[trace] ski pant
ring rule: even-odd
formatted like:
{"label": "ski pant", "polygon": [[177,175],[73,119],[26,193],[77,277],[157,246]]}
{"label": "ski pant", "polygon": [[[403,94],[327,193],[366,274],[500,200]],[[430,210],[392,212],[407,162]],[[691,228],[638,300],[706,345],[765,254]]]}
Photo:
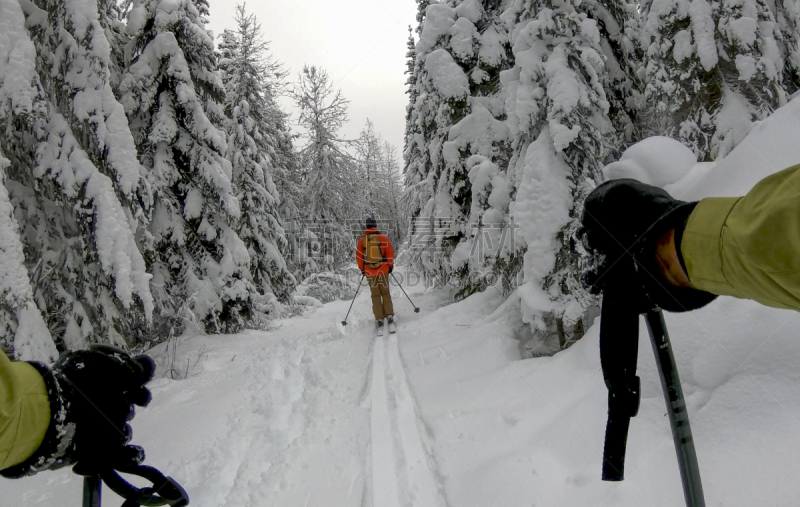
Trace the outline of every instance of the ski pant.
{"label": "ski pant", "polygon": [[373,306],[373,312],[376,320],[380,320],[389,315],[393,315],[393,305],[389,289],[389,279],[388,274],[371,277],[367,277],[368,284],[370,288]]}

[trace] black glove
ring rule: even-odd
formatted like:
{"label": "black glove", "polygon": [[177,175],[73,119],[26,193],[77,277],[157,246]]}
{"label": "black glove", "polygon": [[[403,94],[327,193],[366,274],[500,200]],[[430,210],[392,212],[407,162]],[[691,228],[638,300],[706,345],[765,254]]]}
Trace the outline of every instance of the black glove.
{"label": "black glove", "polygon": [[686,269],[680,251],[680,243],[686,222],[697,204],[673,199],[664,189],[645,184],[633,179],[619,179],[603,183],[590,193],[585,202],[580,234],[588,248],[597,252],[605,257],[596,270],[585,281],[599,291],[619,276],[636,276],[643,291],[651,303],[665,310],[675,312],[689,311],[703,306],[715,299],[716,295],[695,289],[672,286],[661,276],[655,254],[656,243],[665,233],[674,228],[677,253],[682,266]]}
{"label": "black glove", "polygon": [[393,271],[393,265],[390,265],[389,268],[388,273],[390,273],[390,275]]}
{"label": "black glove", "polygon": [[366,272],[363,268],[361,271],[362,275],[366,276]]}
{"label": "black glove", "polygon": [[41,363],[31,363],[44,378],[50,400],[51,420],[43,442],[34,454],[24,462],[1,472],[4,477],[14,478],[75,464],[73,472],[84,475],[94,475],[102,471],[141,463],[144,459],[144,452],[140,447],[127,445],[133,434],[129,422],[134,416],[134,405],[145,406],[150,402],[151,394],[144,386],[153,376],[156,367],[152,359],[144,355],[133,357],[120,349],[111,346],[95,345],[88,349],[63,354],[51,369]]}

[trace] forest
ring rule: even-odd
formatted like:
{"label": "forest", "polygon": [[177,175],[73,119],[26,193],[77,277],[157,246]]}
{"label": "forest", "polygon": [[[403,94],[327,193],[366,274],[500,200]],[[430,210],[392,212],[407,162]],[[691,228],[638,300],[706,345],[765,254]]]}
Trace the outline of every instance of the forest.
{"label": "forest", "polygon": [[[379,219],[394,242],[400,241],[406,227],[400,202],[402,185],[397,148],[382,139],[368,119],[358,139],[344,139],[339,130],[347,120],[348,103],[324,69],[305,65],[295,77],[272,55],[259,21],[240,4],[234,25],[215,38],[206,28],[209,6],[207,0],[53,1],[22,2],[3,0],[0,45],[0,165],[5,172],[0,197],[3,301],[0,307],[0,346],[21,359],[53,360],[60,351],[80,349],[91,343],[108,343],[126,347],[145,347],[189,330],[224,333],[266,328],[271,320],[292,311],[294,288],[312,274],[337,270],[352,262],[354,245],[368,216]],[[300,113],[294,118],[280,108],[278,97],[291,97]]]}
{"label": "forest", "polygon": [[[694,153],[687,164],[717,162],[731,152],[757,124],[791,99],[800,87],[800,54],[798,50],[800,18],[794,2],[754,0],[483,0],[418,1],[417,27],[410,35],[408,46],[409,101],[404,157],[405,195],[410,217],[409,256],[413,265],[431,278],[446,279],[458,286],[460,298],[493,286],[507,295],[516,290],[520,298],[521,313],[534,342],[545,343],[544,352],[552,352],[570,345],[585,333],[587,312],[600,300],[588,291],[581,277],[596,268],[596,262],[576,238],[586,197],[597,184],[620,175],[602,173],[604,166],[618,160],[627,148],[654,135],[674,139]],[[678,180],[681,168],[664,168],[652,154],[648,172],[661,179],[643,182],[661,186]]]}

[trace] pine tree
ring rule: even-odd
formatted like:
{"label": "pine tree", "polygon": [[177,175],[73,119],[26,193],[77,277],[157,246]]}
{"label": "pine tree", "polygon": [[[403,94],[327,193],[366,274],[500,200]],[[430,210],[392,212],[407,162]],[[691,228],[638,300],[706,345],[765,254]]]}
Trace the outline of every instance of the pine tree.
{"label": "pine tree", "polygon": [[250,275],[250,253],[236,231],[242,213],[231,182],[231,165],[225,156],[228,149],[224,129],[224,87],[218,72],[213,40],[205,27],[208,5],[205,0],[134,0],[129,16],[128,33],[131,38],[126,59],[129,63],[120,85],[121,99],[129,118],[142,163],[147,169],[147,177],[156,198],[148,233],[149,266],[159,304],[159,319],[163,328],[182,328],[187,320],[201,320],[209,332],[236,332],[252,318],[252,297],[256,291]]}
{"label": "pine tree", "polygon": [[106,3],[101,3],[103,15],[99,14],[93,0],[82,0],[68,3],[55,0],[39,0],[38,5],[28,4],[29,15],[39,22],[30,24],[31,34],[37,50],[37,70],[47,94],[58,107],[94,165],[113,180],[119,198],[126,203],[131,214],[141,223],[149,210],[152,199],[144,177],[144,168],[138,163],[136,149],[123,107],[114,96],[110,79],[119,74],[114,58],[116,45],[111,44],[101,21],[111,22],[115,9]]}
{"label": "pine tree", "polygon": [[800,7],[792,0],[775,0],[775,17],[780,37],[777,41],[780,51],[781,59],[784,63],[784,72],[783,87],[790,96],[800,90]]}
{"label": "pine tree", "polygon": [[646,98],[650,132],[676,138],[688,145],[701,160],[714,160],[727,154],[745,137],[754,122],[765,117],[786,100],[782,82],[783,64],[778,44],[781,38],[772,11],[763,0],[724,0],[714,8],[704,0],[682,0],[663,5],[650,1],[642,5],[643,29],[642,41],[646,54]]}
{"label": "pine tree", "polygon": [[406,201],[412,222],[409,232],[409,242],[412,265],[432,276],[445,276],[450,272],[449,257],[462,235],[461,228],[465,220],[461,208],[469,194],[466,175],[457,165],[460,161],[457,152],[445,162],[442,151],[451,127],[468,114],[470,89],[469,78],[449,50],[450,31],[456,23],[456,10],[448,4],[430,4],[424,1],[419,3],[421,24],[419,28],[420,38],[415,48],[414,89],[417,99],[411,106],[414,110],[408,114],[412,118],[410,128],[417,148],[407,146],[408,155],[405,162]]}
{"label": "pine tree", "polygon": [[386,233],[394,245],[401,245],[405,239],[407,227],[407,220],[404,209],[401,205],[401,201],[403,186],[397,156],[397,148],[386,140],[384,143],[381,152],[381,162],[383,177],[385,181],[383,186],[385,198],[382,200],[388,208],[387,213],[391,226]]}
{"label": "pine tree", "polygon": [[228,129],[229,159],[232,164],[234,189],[241,206],[241,218],[238,233],[250,252],[250,266],[252,277],[262,295],[278,294],[285,301],[294,286],[294,278],[288,271],[282,252],[286,250],[287,242],[278,212],[280,198],[272,178],[273,159],[268,153],[275,153],[274,140],[267,136],[268,132],[278,130],[267,125],[272,121],[268,97],[273,93],[267,76],[273,76],[273,82],[282,79],[285,74],[280,66],[269,58],[268,45],[263,39],[261,26],[254,15],[245,13],[244,5],[237,5],[235,20],[238,29],[225,31],[219,46],[222,56],[220,64],[227,93],[225,105],[226,114],[230,120]]}
{"label": "pine tree", "polygon": [[[54,361],[58,355],[54,342],[40,312],[33,299],[34,294],[25,264],[24,248],[20,238],[18,225],[14,215],[14,211],[6,187],[0,182],[0,255],[2,259],[2,268],[0,272],[0,345],[5,349],[13,348],[16,357],[22,360],[36,360],[48,363]],[[0,154],[0,171],[4,172],[11,162]]]}
{"label": "pine tree", "polygon": [[610,105],[602,84],[610,82],[602,49],[601,36],[595,20],[578,11],[579,2],[565,1],[551,7],[539,3],[522,5],[518,3],[503,14],[504,18],[515,20],[514,38],[511,42],[517,67],[506,75],[504,85],[507,94],[506,109],[515,138],[515,155],[509,170],[511,180],[515,182],[516,194],[510,209],[516,223],[516,249],[524,254],[523,285],[519,290],[524,321],[531,324],[536,333],[545,338],[557,335],[559,345],[580,335],[578,324],[585,308],[595,300],[582,289],[579,279],[584,259],[573,250],[573,239],[580,222],[583,200],[600,176],[600,169],[620,142],[609,118]]}
{"label": "pine tree", "polygon": [[368,118],[365,126],[362,130],[358,139],[355,144],[356,158],[358,169],[358,177],[363,189],[359,194],[358,205],[359,209],[358,216],[354,217],[360,221],[369,217],[377,218],[382,216],[381,210],[387,205],[381,197],[385,183],[382,162],[382,146],[380,137],[375,131],[373,122]]}
{"label": "pine tree", "polygon": [[350,226],[359,216],[358,196],[364,191],[359,179],[352,176],[357,170],[353,161],[345,150],[345,143],[339,136],[339,131],[347,119],[347,106],[349,102],[342,95],[340,89],[335,91],[326,71],[313,66],[304,66],[292,95],[300,111],[298,123],[305,131],[305,145],[300,151],[303,180],[302,186],[304,197],[301,207],[304,243],[298,257],[304,263],[300,271],[306,276],[322,268],[333,269],[347,262],[351,262],[354,245]]}
{"label": "pine tree", "polygon": [[125,64],[125,48],[128,42],[122,11],[119,4],[116,0],[97,0],[97,3],[100,25],[103,29],[111,50],[109,65],[110,78],[109,81],[113,91],[117,92]]}
{"label": "pine tree", "polygon": [[638,10],[638,3],[631,0],[589,0],[576,5],[576,10],[586,14],[596,21],[600,34],[600,47],[605,58],[606,79],[603,85],[609,104],[609,118],[619,134],[620,145],[614,147],[614,153],[621,153],[625,147],[641,140],[639,113],[641,108],[643,84],[638,74],[643,54],[639,43],[640,21]]}
{"label": "pine tree", "polygon": [[[473,0],[458,0],[442,4],[432,4],[427,8],[419,42],[409,55],[416,59],[411,75],[414,83],[408,94],[413,99],[407,117],[406,145],[404,152],[406,187],[404,201],[412,218],[410,237],[411,261],[432,275],[446,275],[455,270],[463,281],[459,298],[487,286],[478,275],[496,270],[509,273],[515,270],[513,254],[497,245],[509,223],[508,209],[513,183],[505,178],[512,151],[512,134],[507,125],[501,90],[502,74],[512,66],[507,25],[501,18],[501,5],[493,2],[483,3]],[[483,248],[485,237],[490,237],[488,250]]]}
{"label": "pine tree", "polygon": [[[51,336],[58,337],[59,348],[79,348],[92,341],[124,345],[126,339],[145,340],[154,305],[148,286],[149,277],[134,237],[135,222],[144,213],[136,205],[137,199],[147,198],[123,113],[114,98],[107,80],[110,49],[92,6],[78,3],[42,3],[45,10],[31,3],[25,4],[29,34],[25,31],[26,21],[17,2],[1,2],[0,9],[3,36],[0,46],[0,148],[9,160],[5,183],[17,223],[34,301],[43,315]],[[18,355],[47,350],[45,333],[20,337],[32,329],[18,313],[18,326],[13,342]],[[11,237],[4,240],[6,252],[19,251]],[[7,224],[6,231],[13,237],[13,224]],[[4,331],[13,330],[6,319]],[[18,265],[8,273],[21,273]],[[19,308],[26,296],[14,303]],[[26,303],[28,316],[34,309]],[[23,279],[19,291],[26,292]],[[1,340],[9,343],[8,333]]]}

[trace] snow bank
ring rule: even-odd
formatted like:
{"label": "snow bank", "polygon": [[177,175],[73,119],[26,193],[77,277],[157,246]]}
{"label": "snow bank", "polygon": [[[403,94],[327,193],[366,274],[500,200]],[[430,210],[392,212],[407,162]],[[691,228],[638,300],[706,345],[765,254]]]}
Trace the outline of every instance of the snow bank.
{"label": "snow bank", "polygon": [[607,179],[633,178],[648,184],[661,187],[676,182],[685,176],[697,162],[696,157],[692,151],[675,139],[659,136],[654,136],[636,143],[625,151],[619,161],[611,163],[603,169],[603,173]]}
{"label": "snow bank", "polygon": [[[607,483],[600,481],[607,395],[599,363],[599,320],[573,347],[550,358],[522,359],[520,339],[526,332],[515,304],[491,289],[440,310],[408,326],[400,346],[410,382],[425,425],[429,428],[444,488],[451,505],[597,505],[671,507],[685,504],[663,397],[644,321],[640,323],[639,374],[642,380],[642,405],[638,416],[631,421],[624,483]],[[796,336],[800,313],[763,307],[753,302],[722,297],[705,308],[690,313],[665,315],[684,389],[696,444],[707,504],[724,506],[793,505],[800,496],[800,484],[793,478],[800,464],[800,440],[796,426],[800,416],[800,378],[796,366],[800,360],[800,341]],[[752,130],[740,145],[719,163],[694,164],[686,149],[660,137],[636,145],[606,174],[610,177],[639,177],[657,184],[672,180],[666,188],[679,198],[698,199],[710,195],[743,195],[761,178],[800,161],[800,147],[794,138],[800,127],[800,102],[794,100]],[[547,203],[531,202],[529,220],[520,220],[527,241],[540,226],[534,211]],[[546,173],[532,165],[525,172],[525,185],[540,185],[538,195],[551,195],[542,191]],[[523,312],[538,299],[525,285],[519,290]],[[550,246],[534,246],[535,260],[546,268]],[[656,167],[670,170],[664,175],[652,169]],[[531,161],[549,160],[542,153]]]}
{"label": "snow bank", "polygon": [[797,141],[797,134],[800,130],[800,96],[780,108],[764,121],[755,123],[750,131],[729,155],[713,163],[698,163],[690,150],[679,142],[669,138],[656,136],[644,140],[630,147],[619,160],[606,166],[602,171],[607,179],[633,178],[665,189],[676,198],[692,201],[707,197],[742,196],[759,181],[769,175],[794,165],[800,163],[800,145]]}
{"label": "snow bank", "polygon": [[[493,289],[441,309],[401,330],[399,347],[424,425],[428,428],[443,485],[450,505],[594,505],[670,507],[684,505],[679,474],[663,397],[645,325],[640,323],[639,374],[642,380],[642,405],[638,416],[631,421],[624,483],[608,483],[600,481],[607,395],[599,364],[599,325],[595,324],[575,346],[550,358],[521,359],[519,336],[522,331],[517,310]],[[666,314],[690,414],[708,504],[726,506],[793,505],[800,494],[800,484],[792,477],[800,464],[800,443],[796,425],[800,414],[800,377],[795,366],[800,359],[800,343],[795,336],[800,314],[762,307],[751,302],[722,298],[706,308],[689,314]]]}
{"label": "snow bank", "polygon": [[712,165],[702,164],[695,166],[687,177],[665,188],[674,196],[686,200],[695,200],[708,196],[736,196],[743,195],[759,181],[765,177],[800,162],[800,144],[797,139],[797,134],[800,130],[800,96],[779,109],[764,121],[755,123],[751,131],[728,156]]}

